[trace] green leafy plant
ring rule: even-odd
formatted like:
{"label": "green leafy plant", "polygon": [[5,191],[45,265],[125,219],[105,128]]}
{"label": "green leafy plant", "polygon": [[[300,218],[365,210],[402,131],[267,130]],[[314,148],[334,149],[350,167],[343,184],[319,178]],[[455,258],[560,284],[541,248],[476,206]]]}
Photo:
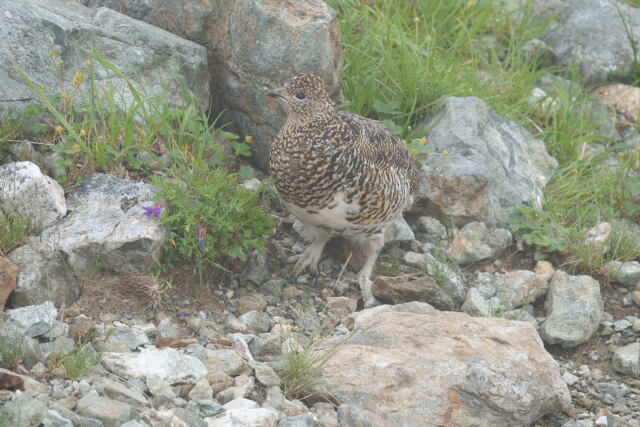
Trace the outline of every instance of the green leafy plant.
{"label": "green leafy plant", "polygon": [[5,255],[16,247],[24,243],[31,229],[31,221],[27,218],[12,214],[3,214],[0,211],[0,255]]}
{"label": "green leafy plant", "polygon": [[155,199],[167,205],[160,219],[167,228],[167,243],[164,247],[162,262],[169,266],[178,261],[193,259],[198,261],[198,266],[206,264],[224,269],[227,261],[237,259],[244,260],[246,252],[251,249],[262,248],[264,237],[272,232],[274,223],[261,204],[261,193],[247,190],[237,184],[235,177],[221,168],[209,169],[205,161],[196,161],[191,170],[176,172],[172,179],[154,178],[153,183],[160,189]]}
{"label": "green leafy plant", "polygon": [[326,363],[335,355],[339,348],[338,346],[327,349],[321,351],[317,342],[312,341],[310,344],[302,348],[293,347],[285,355],[285,368],[280,372],[281,384],[281,388],[286,398],[291,399],[306,399],[315,395],[322,394],[327,392],[325,384],[322,377]]}

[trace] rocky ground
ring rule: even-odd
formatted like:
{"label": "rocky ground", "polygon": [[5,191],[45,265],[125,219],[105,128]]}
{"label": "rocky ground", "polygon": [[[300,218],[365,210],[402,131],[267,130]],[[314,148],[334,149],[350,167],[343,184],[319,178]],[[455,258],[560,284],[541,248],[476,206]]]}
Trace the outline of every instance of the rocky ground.
{"label": "rocky ground", "polygon": [[[520,124],[500,116],[481,98],[450,96],[422,125],[432,153],[421,161],[421,191],[430,196],[392,224],[384,251],[377,263],[373,292],[380,305],[365,311],[343,241],[329,243],[318,276],[292,276],[286,259],[305,248],[303,226],[287,213],[272,191],[268,208],[277,225],[263,252],[254,251],[224,274],[214,268],[196,276],[191,264],[179,265],[167,274],[152,276],[168,236],[159,219],[151,215],[156,189],[148,183],[108,173],[91,173],[66,191],[56,182],[55,152],[38,158],[38,147],[27,140],[10,144],[8,160],[0,166],[0,212],[39,217],[40,230],[0,259],[0,362],[8,369],[0,369],[0,426],[350,426],[354,425],[451,426],[640,426],[640,260],[612,261],[586,275],[569,255],[555,252],[548,261],[534,261],[534,249],[512,235],[508,225],[519,205],[540,208],[547,183],[559,165],[542,142]],[[0,0],[14,31],[1,31],[0,66],[12,56],[26,69],[49,55],[48,37],[57,40],[62,73],[70,78],[81,57],[77,42],[85,42],[111,53],[110,59],[153,92],[162,90],[161,79],[175,63],[204,107],[224,108],[245,134],[255,135],[254,165],[261,166],[282,113],[262,102],[264,87],[279,84],[290,70],[317,72],[339,96],[340,47],[335,13],[322,2],[306,2],[303,12],[291,7],[274,8],[271,1],[190,3],[178,10],[169,1],[152,7],[125,0],[85,2],[108,6],[90,10],[79,4],[30,0],[28,9]],[[533,2],[536,14],[558,13],[542,40],[532,40],[532,49],[543,49],[553,64],[575,61],[585,81],[602,83],[611,69],[632,69],[623,26],[611,26],[617,5],[630,17],[632,31],[639,27],[640,11],[611,1],[544,1]],[[600,87],[594,94],[591,114],[602,134],[622,147],[611,152],[607,167],[619,167],[618,155],[638,153],[639,92],[632,86],[617,84]],[[529,101],[547,112],[557,107],[552,86],[576,84],[551,73],[541,78]],[[584,232],[585,250],[605,254],[619,225],[603,222]],[[13,74],[0,74],[0,87],[23,104],[32,90]],[[640,225],[630,220],[622,224],[623,233],[640,244]],[[287,43],[294,59],[259,54]],[[606,149],[602,140],[582,146],[584,158]],[[254,191],[267,176],[255,170],[256,178],[242,181],[244,187]],[[55,78],[34,68],[36,80],[55,85]],[[585,29],[598,36],[583,45]],[[637,207],[640,197],[633,193],[631,206]],[[41,37],[35,44],[25,34]]]}

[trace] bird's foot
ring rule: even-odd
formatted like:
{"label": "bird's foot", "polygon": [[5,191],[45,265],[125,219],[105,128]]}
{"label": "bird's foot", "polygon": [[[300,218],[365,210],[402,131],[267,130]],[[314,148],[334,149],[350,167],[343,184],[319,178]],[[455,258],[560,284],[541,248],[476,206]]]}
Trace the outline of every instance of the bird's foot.
{"label": "bird's foot", "polygon": [[309,271],[312,276],[317,276],[318,274],[317,264],[319,259],[319,257],[316,252],[312,247],[309,247],[301,254],[293,256],[289,258],[289,262],[295,262],[295,265],[293,269],[293,275],[299,275],[308,267]]}
{"label": "bird's foot", "polygon": [[358,281],[364,303],[364,308],[369,308],[377,306],[381,304],[381,301],[374,296],[373,295],[371,289],[372,281],[368,277],[364,276],[359,276]]}

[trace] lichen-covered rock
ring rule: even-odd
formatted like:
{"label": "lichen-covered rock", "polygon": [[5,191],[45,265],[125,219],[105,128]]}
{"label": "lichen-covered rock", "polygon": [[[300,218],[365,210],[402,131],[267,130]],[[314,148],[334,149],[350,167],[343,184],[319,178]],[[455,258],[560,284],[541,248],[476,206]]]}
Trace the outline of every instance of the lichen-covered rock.
{"label": "lichen-covered rock", "polygon": [[613,368],[617,371],[627,375],[632,375],[640,378],[640,342],[636,342],[616,349],[613,354],[612,361]]}
{"label": "lichen-covered rock", "polygon": [[[48,227],[66,215],[67,211],[63,188],[55,181],[41,172],[38,166],[30,162],[10,163],[0,166],[0,210],[7,214],[13,214],[25,219],[29,219],[35,227]],[[0,70],[0,88],[4,87],[1,83],[2,78]]]}
{"label": "lichen-covered rock", "polygon": [[195,382],[204,377],[207,373],[207,369],[201,361],[194,357],[185,355],[172,348],[158,349],[153,348],[149,349],[144,349],[139,353],[109,353],[104,357],[103,364],[109,371],[126,378],[132,378],[145,379],[151,376],[156,376],[171,383],[177,383],[189,381]]}
{"label": "lichen-covered rock", "polygon": [[453,240],[449,246],[448,251],[449,258],[460,265],[466,265],[496,257],[500,255],[512,242],[512,235],[508,230],[499,228],[495,229],[488,229],[484,223],[480,222],[471,222],[463,227],[460,231],[456,233]]}
{"label": "lichen-covered rock", "polygon": [[559,344],[565,348],[574,347],[587,341],[596,331],[604,312],[604,303],[600,291],[600,285],[596,280],[588,276],[572,276],[558,269],[551,280],[550,287],[545,303],[545,308],[547,312],[547,318],[543,324],[540,333],[544,341],[550,344]]}
{"label": "lichen-covered rock", "polygon": [[443,101],[442,111],[431,118],[426,128],[432,127],[427,135],[430,148],[436,153],[426,159],[421,170],[421,191],[429,200],[425,207],[415,206],[412,211],[442,217],[452,217],[459,224],[481,220],[490,226],[505,225],[516,212],[518,206],[524,204],[536,207],[541,207],[544,187],[558,164],[547,152],[543,142],[535,139],[521,124],[505,119],[494,112],[482,100],[472,97],[464,98],[450,97]]}
{"label": "lichen-covered rock", "polygon": [[166,231],[156,218],[145,216],[142,207],[151,205],[156,190],[151,185],[119,178],[112,175],[96,173],[85,177],[84,182],[68,197],[68,205],[71,213],[56,225],[43,231],[41,238],[63,251],[68,257],[68,264],[78,273],[90,273],[95,271],[96,266],[112,271],[124,273],[147,274],[159,259],[161,246],[164,241]]}
{"label": "lichen-covered rock", "polygon": [[[489,425],[502,426],[529,425],[544,415],[567,407],[570,403],[569,391],[561,378],[558,365],[546,351],[534,327],[526,323],[493,318],[474,318],[462,313],[437,311],[425,303],[409,303],[396,306],[381,306],[354,314],[354,335],[340,343],[339,350],[329,358],[324,368],[323,379],[330,393],[344,405],[339,408],[339,425],[374,425],[422,426],[427,419],[431,424],[452,426]],[[331,345],[325,341],[326,351],[330,351]],[[343,412],[351,407],[349,418]]]}
{"label": "lichen-covered rock", "polygon": [[457,307],[452,300],[438,285],[434,280],[426,276],[417,278],[407,277],[398,278],[378,276],[375,279],[372,286],[372,294],[384,303],[395,304],[400,304],[413,301],[425,302],[440,310],[453,310]]}
{"label": "lichen-covered rock", "polygon": [[7,311],[7,317],[6,328],[10,331],[14,331],[32,338],[42,335],[48,332],[55,323],[57,316],[57,310],[51,301],[47,301],[39,305],[32,305],[10,310]]}
{"label": "lichen-covered rock", "polygon": [[460,305],[465,297],[465,286],[462,278],[457,274],[446,264],[438,260],[430,254],[426,253],[418,253],[409,251],[404,254],[403,259],[404,263],[410,266],[424,270],[432,277],[438,277],[438,286],[448,294],[456,305]]}
{"label": "lichen-covered rock", "polygon": [[[56,0],[25,0],[18,3],[8,0],[1,0],[0,8],[3,12],[3,24],[0,30],[0,84],[3,100],[33,99],[34,95],[15,68],[20,69],[34,81],[44,86],[46,93],[53,93],[60,90],[58,73],[51,64],[50,50],[63,60],[60,71],[64,82],[71,82],[75,73],[79,71],[86,72],[84,63],[89,57],[82,49],[94,50],[121,71],[141,93],[149,95],[167,94],[169,103],[181,105],[185,102],[182,84],[198,98],[203,108],[208,106],[209,83],[207,71],[206,52],[203,47],[162,30],[106,8],[90,9],[76,2],[67,2]],[[124,97],[115,96],[117,102],[129,103],[133,98],[124,79],[107,70],[94,60],[93,73],[96,86],[100,89],[113,85]],[[21,108],[30,102],[0,102],[0,107]],[[77,91],[87,93],[91,85],[85,81],[79,85]],[[181,79],[181,84],[165,85],[175,74]]]}
{"label": "lichen-covered rock", "polygon": [[559,64],[568,67],[575,66],[578,72],[592,85],[607,81],[613,72],[631,72],[634,56],[627,29],[635,40],[640,40],[640,10],[615,0],[566,0],[557,8],[555,17],[556,25],[552,26],[545,32],[543,40],[551,46]]}
{"label": "lichen-covered rock", "polygon": [[253,136],[254,159],[262,169],[266,170],[270,143],[280,128],[284,118],[282,107],[266,97],[267,90],[281,86],[297,73],[312,72],[324,80],[330,93],[339,94],[339,72],[342,62],[339,31],[335,11],[319,0],[284,2],[277,0],[214,0],[203,2],[175,2],[160,0],[93,0],[92,4],[109,7],[203,45],[207,48],[210,71],[213,111],[225,113],[224,121],[233,122],[242,133]]}

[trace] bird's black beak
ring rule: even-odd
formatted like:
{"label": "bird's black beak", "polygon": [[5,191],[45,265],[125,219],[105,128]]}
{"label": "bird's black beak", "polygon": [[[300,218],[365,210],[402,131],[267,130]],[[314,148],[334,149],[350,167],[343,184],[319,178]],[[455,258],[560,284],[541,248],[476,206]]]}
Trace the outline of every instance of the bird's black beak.
{"label": "bird's black beak", "polygon": [[267,93],[267,96],[277,98],[283,99],[286,98],[282,95],[281,90],[282,89],[277,89]]}

